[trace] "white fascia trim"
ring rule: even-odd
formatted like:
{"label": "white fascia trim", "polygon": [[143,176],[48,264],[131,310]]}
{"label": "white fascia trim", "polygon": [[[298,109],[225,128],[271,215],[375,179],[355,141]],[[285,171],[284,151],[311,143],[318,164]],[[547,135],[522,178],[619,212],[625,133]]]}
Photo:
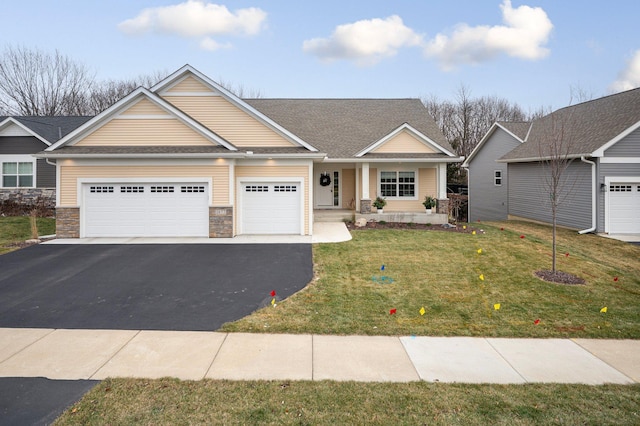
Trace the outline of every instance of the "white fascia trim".
{"label": "white fascia trim", "polygon": [[451,157],[455,157],[455,155],[442,147],[425,135],[407,123],[403,123],[403,124],[379,140],[370,145],[355,155],[357,157],[361,157],[366,154],[371,152],[391,139],[403,131],[408,131],[412,133],[420,139],[422,139],[422,143],[436,149],[441,152]]}
{"label": "white fascia trim", "polygon": [[[531,162],[538,162],[554,160],[554,157],[532,157],[528,158],[508,159],[498,159],[494,161],[501,163],[508,163]],[[584,153],[580,154],[574,154],[565,156],[568,159],[580,159],[583,157],[592,157],[591,153]]]}
{"label": "white fascia trim", "polygon": [[14,124],[23,130],[39,140],[50,147],[51,143],[38,134],[21,123],[17,120],[12,117],[8,117],[0,123],[0,129],[6,127],[10,124]]}
{"label": "white fascia trim", "polygon": [[235,160],[219,159],[135,159],[126,158],[128,159],[74,159],[60,162],[59,165],[64,166],[111,166],[115,167],[124,166],[130,167],[135,166],[220,166],[225,166],[231,164],[229,163]]}
{"label": "white fascia trim", "polygon": [[625,164],[639,164],[640,162],[640,157],[601,157],[599,161],[600,161],[601,164],[612,164],[616,163]]}
{"label": "white fascia trim", "polygon": [[53,153],[51,154],[33,154],[33,156],[37,158],[67,159],[97,159],[118,158],[122,159],[126,158],[139,159],[156,159],[187,158],[191,158],[196,159],[203,158],[244,158],[243,154],[223,153],[191,153],[153,154],[75,154]]}
{"label": "white fascia trim", "polygon": [[77,199],[80,200],[79,206],[83,206],[84,202],[82,198],[82,188],[84,184],[95,184],[100,183],[104,184],[145,183],[204,183],[208,184],[208,192],[207,196],[208,200],[208,205],[212,207],[213,178],[209,177],[188,177],[184,178],[164,176],[160,176],[156,177],[128,177],[115,178],[111,177],[105,178],[77,178]]}
{"label": "white fascia trim", "polygon": [[214,81],[191,66],[185,65],[165,79],[151,88],[151,91],[162,94],[166,90],[173,86],[183,79],[187,77],[187,73],[191,73],[227,100],[245,112],[262,122],[285,138],[295,143],[308,149],[313,152],[317,152],[318,150],[272,120]]}
{"label": "white fascia trim", "polygon": [[145,97],[156,105],[169,113],[206,138],[214,142],[223,146],[231,151],[237,151],[237,148],[185,114],[157,95],[142,87],[140,87],[130,94],[70,133],[60,140],[46,149],[46,151],[52,151],[60,147],[68,144],[73,145],[78,137],[81,137],[96,130],[118,115],[122,111],[134,105],[139,102],[139,98]]}
{"label": "white fascia trim", "polygon": [[[275,183],[283,182],[300,184],[302,190],[300,194],[300,226],[299,235],[305,235],[305,219],[304,215],[305,207],[305,195],[304,197],[305,182],[306,178],[302,176],[298,177],[285,176],[283,177],[267,177],[262,176],[258,177],[236,177],[236,187],[238,195],[237,200],[237,223],[238,234],[242,234],[242,211],[243,207],[242,202],[243,198],[242,185],[244,183],[262,182]],[[312,234],[312,229],[313,223],[309,222],[310,229],[309,233]],[[312,211],[314,207],[310,206],[309,209]]]}
{"label": "white fascia trim", "polygon": [[613,139],[606,143],[596,150],[591,154],[594,157],[604,157],[604,152],[609,148],[621,140],[640,127],[640,120],[633,125],[629,127]]}
{"label": "white fascia trim", "polygon": [[327,157],[323,162],[332,163],[447,163],[460,162],[464,160],[464,157],[434,158],[340,158],[336,159]]}

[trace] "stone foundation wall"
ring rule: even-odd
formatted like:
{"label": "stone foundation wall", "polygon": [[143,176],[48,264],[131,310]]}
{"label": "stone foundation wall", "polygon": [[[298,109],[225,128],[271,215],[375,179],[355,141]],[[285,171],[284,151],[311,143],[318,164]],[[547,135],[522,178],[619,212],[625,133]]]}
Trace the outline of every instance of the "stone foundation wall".
{"label": "stone foundation wall", "polygon": [[209,238],[229,238],[233,237],[233,207],[229,206],[223,207],[209,207]]}
{"label": "stone foundation wall", "polygon": [[7,201],[13,201],[20,204],[32,205],[38,202],[44,203],[46,208],[55,208],[56,198],[56,192],[55,188],[12,188],[10,189],[4,188],[0,190],[0,202]]}
{"label": "stone foundation wall", "polygon": [[447,199],[438,199],[437,202],[437,206],[436,213],[440,214],[444,214],[448,215],[449,213],[449,200]]}
{"label": "stone foundation wall", "polygon": [[79,238],[80,220],[80,209],[77,207],[58,207],[56,210],[56,238]]}
{"label": "stone foundation wall", "polygon": [[370,214],[372,211],[372,201],[369,199],[364,199],[360,200],[360,213],[363,214]]}

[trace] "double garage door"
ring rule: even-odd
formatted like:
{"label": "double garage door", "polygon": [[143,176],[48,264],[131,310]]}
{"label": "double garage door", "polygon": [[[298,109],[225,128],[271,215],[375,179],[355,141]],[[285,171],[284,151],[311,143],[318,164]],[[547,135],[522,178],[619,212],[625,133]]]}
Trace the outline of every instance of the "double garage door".
{"label": "double garage door", "polygon": [[623,182],[621,183],[610,183],[608,192],[609,200],[609,228],[607,232],[617,234],[627,234],[640,233],[640,182],[629,183]]}
{"label": "double garage door", "polygon": [[[101,183],[83,184],[83,209],[81,214],[84,226],[83,237],[209,237],[209,183],[171,183],[155,182],[153,183]],[[239,185],[239,234],[300,234],[302,219],[302,196],[301,185],[296,182],[250,182]]]}
{"label": "double garage door", "polygon": [[208,222],[208,183],[142,183],[120,184],[105,183],[103,184],[84,184],[83,189],[84,221],[85,237],[169,237],[186,236],[205,237],[209,235]]}

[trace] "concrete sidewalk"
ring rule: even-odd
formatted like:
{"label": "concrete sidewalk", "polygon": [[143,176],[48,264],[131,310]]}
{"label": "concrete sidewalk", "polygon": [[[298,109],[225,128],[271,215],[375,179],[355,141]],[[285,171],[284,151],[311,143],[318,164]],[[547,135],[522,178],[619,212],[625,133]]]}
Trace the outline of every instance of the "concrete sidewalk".
{"label": "concrete sidewalk", "polygon": [[113,330],[24,329],[0,328],[0,377],[44,377],[52,379],[103,379],[109,377],[128,377],[149,378],[174,377],[185,380],[216,379],[247,380],[324,380],[378,382],[405,382],[414,381],[476,383],[581,383],[593,385],[607,383],[627,384],[640,382],[640,341],[628,340],[471,338],[467,337],[413,337],[251,334],[239,333]]}

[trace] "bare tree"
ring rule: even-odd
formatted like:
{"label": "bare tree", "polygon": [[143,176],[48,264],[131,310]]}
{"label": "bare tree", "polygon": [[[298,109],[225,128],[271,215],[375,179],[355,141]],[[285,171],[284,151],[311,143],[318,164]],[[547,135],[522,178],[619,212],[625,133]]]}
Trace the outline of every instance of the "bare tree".
{"label": "bare tree", "polygon": [[243,84],[236,84],[228,80],[226,80],[221,77],[216,82],[221,86],[238,97],[241,98],[262,98],[263,96],[261,89],[250,88],[246,88]]}
{"label": "bare tree", "polygon": [[139,87],[143,87],[150,88],[163,79],[168,73],[164,71],[158,71],[151,74],[142,75],[137,77],[126,80],[108,80],[93,84],[86,98],[86,104],[84,108],[86,114],[93,115],[100,113]]}
{"label": "bare tree", "polygon": [[0,58],[0,105],[8,114],[23,115],[74,115],[81,114],[79,106],[84,103],[84,98],[94,78],[85,66],[56,51],[52,54],[35,49],[30,49],[23,47],[7,47]]}

